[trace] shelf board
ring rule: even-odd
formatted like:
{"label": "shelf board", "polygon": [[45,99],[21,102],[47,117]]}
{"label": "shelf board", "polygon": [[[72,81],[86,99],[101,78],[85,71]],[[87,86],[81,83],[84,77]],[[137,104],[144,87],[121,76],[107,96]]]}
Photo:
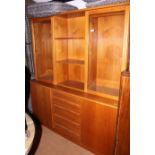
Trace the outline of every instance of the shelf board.
{"label": "shelf board", "polygon": [[55,37],[56,41],[57,40],[70,39],[84,39],[86,37]]}
{"label": "shelf board", "polygon": [[84,60],[70,59],[63,59],[65,60],[60,60],[56,62],[58,63],[71,64],[78,64],[83,65],[84,64]]}
{"label": "shelf board", "polygon": [[52,81],[52,79],[53,79],[51,75],[44,75],[46,76],[42,76],[38,77],[39,80],[48,81]]}
{"label": "shelf board", "polygon": [[43,74],[38,76],[38,80],[43,81],[52,81],[53,79],[52,70],[46,70]]}
{"label": "shelf board", "polygon": [[89,90],[94,91],[96,92],[105,94],[117,97],[119,96],[119,90],[117,89],[107,87],[101,86],[94,84],[90,84],[88,87]]}
{"label": "shelf board", "polygon": [[82,82],[80,82],[68,80],[63,82],[62,82],[58,84],[58,85],[66,87],[73,88],[77,89],[84,90],[84,83]]}

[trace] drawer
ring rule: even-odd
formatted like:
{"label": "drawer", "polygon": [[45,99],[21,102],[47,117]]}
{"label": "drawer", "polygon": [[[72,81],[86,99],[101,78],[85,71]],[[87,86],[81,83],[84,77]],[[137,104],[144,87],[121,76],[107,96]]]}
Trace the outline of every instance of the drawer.
{"label": "drawer", "polygon": [[53,114],[55,114],[67,119],[74,122],[79,123],[80,123],[80,113],[75,113],[77,112],[70,111],[70,109],[67,109],[61,106],[59,106],[56,104],[57,105],[53,105]]}
{"label": "drawer", "polygon": [[80,113],[80,108],[81,108],[80,104],[76,104],[67,100],[65,100],[62,98],[60,98],[53,96],[53,105],[58,105],[56,106],[62,107],[67,110],[70,111],[77,112],[75,113]]}
{"label": "drawer", "polygon": [[62,91],[54,91],[53,94],[53,96],[59,98],[63,99],[67,101],[69,101],[77,105],[80,105],[81,101],[81,100],[82,99],[77,96],[71,95],[73,94],[68,94]]}
{"label": "drawer", "polygon": [[66,138],[78,143],[80,143],[80,136],[78,135],[76,135],[72,132],[63,126],[59,125],[60,124],[55,124],[54,127],[54,131],[55,131],[60,134]]}
{"label": "drawer", "polygon": [[67,120],[67,119],[55,114],[53,114],[53,119],[54,129],[56,125],[58,125],[65,128],[66,129],[71,133],[75,135],[80,136],[80,128],[81,130],[80,125],[81,124],[73,122],[69,120]]}

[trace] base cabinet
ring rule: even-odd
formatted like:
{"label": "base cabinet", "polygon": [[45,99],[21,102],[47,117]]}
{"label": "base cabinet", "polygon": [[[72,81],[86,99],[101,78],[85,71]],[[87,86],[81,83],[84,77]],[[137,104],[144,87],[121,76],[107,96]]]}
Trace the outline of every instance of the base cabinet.
{"label": "base cabinet", "polygon": [[32,105],[33,113],[39,120],[42,124],[49,128],[52,128],[52,115],[51,111],[52,99],[51,101],[52,89],[49,87],[47,87],[43,85],[31,82],[31,91]]}
{"label": "base cabinet", "polygon": [[81,141],[83,145],[89,148],[94,152],[98,154],[105,155],[113,155],[115,138],[116,121],[117,113],[117,108],[111,107],[93,102],[85,100],[82,105],[82,125],[81,132],[82,130],[81,137]]}
{"label": "base cabinet", "polygon": [[63,91],[56,88],[48,87],[31,81],[31,91],[33,110],[34,114],[38,117],[42,124],[63,136],[64,137],[82,146],[98,155],[113,155],[115,140],[116,121],[117,113],[117,106],[113,106],[106,103],[99,103],[93,100],[88,99],[88,98],[83,96],[77,95]]}

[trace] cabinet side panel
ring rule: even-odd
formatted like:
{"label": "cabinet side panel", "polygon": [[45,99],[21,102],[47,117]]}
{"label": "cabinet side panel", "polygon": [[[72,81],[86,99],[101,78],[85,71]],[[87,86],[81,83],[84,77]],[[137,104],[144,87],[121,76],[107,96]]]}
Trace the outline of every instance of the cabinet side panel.
{"label": "cabinet side panel", "polygon": [[130,74],[127,72],[125,72],[122,74],[121,83],[120,99],[118,123],[117,129],[116,140],[116,144],[115,155],[130,155]]}

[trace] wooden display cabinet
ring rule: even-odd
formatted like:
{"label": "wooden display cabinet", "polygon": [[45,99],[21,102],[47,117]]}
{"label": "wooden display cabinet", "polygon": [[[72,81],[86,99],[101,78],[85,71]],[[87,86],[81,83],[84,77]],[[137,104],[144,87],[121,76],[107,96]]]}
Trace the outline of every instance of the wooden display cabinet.
{"label": "wooden display cabinet", "polygon": [[32,23],[33,45],[33,51],[35,67],[35,75],[37,80],[47,82],[52,83],[53,79],[53,62],[52,45],[52,40],[51,23],[51,19],[49,18],[44,18],[42,19],[33,19]]}
{"label": "wooden display cabinet", "polygon": [[53,28],[54,34],[54,41],[55,61],[55,67],[56,67],[55,71],[56,75],[55,83],[66,87],[71,87],[75,89],[84,90],[84,75],[85,55],[85,13],[83,12],[80,12],[76,13],[66,14],[54,17],[54,30]]}
{"label": "wooden display cabinet", "polygon": [[129,3],[121,4],[97,7],[71,11],[50,17],[44,18],[32,18],[33,52],[34,56],[36,79],[31,82],[31,92],[34,114],[36,114],[42,123],[56,132],[89,150],[99,155],[113,155],[115,147],[115,143],[118,112],[118,104],[122,94],[120,92],[121,72],[128,68],[129,18]]}

